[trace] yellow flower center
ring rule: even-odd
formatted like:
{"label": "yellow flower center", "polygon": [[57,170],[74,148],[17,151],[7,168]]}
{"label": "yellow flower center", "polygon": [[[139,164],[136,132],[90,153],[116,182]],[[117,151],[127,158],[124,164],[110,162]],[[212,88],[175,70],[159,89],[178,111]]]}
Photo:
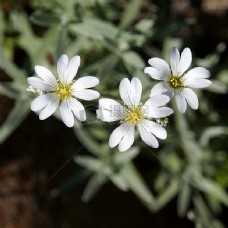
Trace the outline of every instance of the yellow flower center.
{"label": "yellow flower center", "polygon": [[137,125],[138,124],[144,119],[143,112],[141,108],[142,107],[135,107],[129,108],[129,106],[125,113],[125,117],[124,120],[131,124]]}
{"label": "yellow flower center", "polygon": [[174,75],[170,76],[167,82],[170,86],[170,87],[174,89],[183,88],[184,86],[184,84],[181,78],[182,77],[172,76]]}
{"label": "yellow flower center", "polygon": [[71,85],[69,84],[62,84],[59,80],[58,83],[59,84],[56,89],[56,93],[60,99],[61,100],[67,99],[68,98],[72,96],[72,94]]}

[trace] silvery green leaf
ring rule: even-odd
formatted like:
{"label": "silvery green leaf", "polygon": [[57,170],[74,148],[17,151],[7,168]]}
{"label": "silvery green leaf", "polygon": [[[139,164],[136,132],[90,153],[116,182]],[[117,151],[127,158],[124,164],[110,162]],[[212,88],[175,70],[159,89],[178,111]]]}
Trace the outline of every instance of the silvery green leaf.
{"label": "silvery green leaf", "polygon": [[[14,23],[17,27],[17,29],[20,33],[19,42],[20,46],[25,49],[26,53],[27,52],[31,59],[40,51],[38,48],[41,43],[42,43],[42,39],[34,34],[31,24],[27,16],[28,15],[26,15],[22,13],[17,13],[14,15],[13,13],[13,19]],[[17,22],[19,21],[20,23]]]}
{"label": "silvery green leaf", "polygon": [[95,126],[93,127],[92,127],[88,129],[91,135],[95,138],[99,140],[103,140],[107,141],[109,137],[109,133],[107,129],[103,127],[104,128]]}
{"label": "silvery green leaf", "polygon": [[122,53],[121,58],[122,56],[122,58],[125,62],[127,64],[135,68],[141,69],[142,70],[145,66],[145,64],[143,60],[140,55],[135,52],[131,51],[129,51]]}
{"label": "silvery green leaf", "polygon": [[214,54],[207,55],[205,58],[201,59],[197,59],[196,62],[197,65],[205,68],[210,68],[216,65],[217,64],[218,64],[220,58],[218,54],[219,53],[212,53]]}
{"label": "silvery green leaf", "polygon": [[3,94],[8,97],[12,99],[17,99],[20,95],[18,91],[14,88],[11,87],[12,82],[0,82],[0,94]]}
{"label": "silvery green leaf", "polygon": [[209,87],[205,89],[208,90],[208,91],[220,94],[226,94],[228,92],[228,88],[226,84],[223,84],[225,83],[218,80],[212,80],[212,85]]}
{"label": "silvery green leaf", "polygon": [[168,37],[166,38],[165,38],[163,46],[162,56],[166,57],[165,58],[165,60],[169,60],[170,54],[170,49],[173,47],[177,47],[179,49],[181,46],[183,42],[181,39],[177,38]]}
{"label": "silvery green leaf", "polygon": [[137,147],[131,147],[129,150],[123,153],[119,153],[119,152],[115,154],[113,160],[114,158],[114,163],[117,165],[122,165],[134,159],[139,153],[139,148]]}
{"label": "silvery green leaf", "polygon": [[184,182],[180,182],[179,190],[178,201],[178,212],[179,216],[183,217],[186,216],[187,210],[188,210],[191,199],[191,188],[188,183]]}
{"label": "silvery green leaf", "polygon": [[151,30],[154,24],[154,20],[152,19],[143,19],[139,21],[135,26],[135,28],[139,31],[143,33],[147,33],[152,32]]}
{"label": "silvery green leaf", "polygon": [[201,135],[200,140],[199,140],[202,146],[204,146],[208,145],[211,138],[218,137],[222,135],[228,135],[228,127],[220,126],[216,126],[214,127],[210,127],[206,128],[204,132]]}
{"label": "silvery green leaf", "polygon": [[99,78],[102,80],[110,75],[111,75],[112,72],[119,62],[120,59],[119,56],[118,56],[114,54],[111,54],[105,58],[103,62],[103,63],[100,64],[100,68],[98,72]]}
{"label": "silvery green leaf", "polygon": [[127,5],[125,9],[121,19],[120,26],[121,29],[127,28],[134,20],[138,14],[141,8],[142,1],[140,0],[131,0]]}
{"label": "silvery green leaf", "polygon": [[125,179],[126,179],[130,190],[134,192],[135,194],[145,205],[147,207],[151,210],[155,210],[153,209],[156,208],[155,201],[154,197],[152,193],[149,189],[139,173],[132,163],[127,163],[122,170],[122,174]]}
{"label": "silvery green leaf", "polygon": [[[56,46],[58,45],[57,40],[59,32],[62,32],[56,27],[51,27],[46,33],[43,38],[41,43],[38,46],[34,53],[36,55],[32,58],[34,66],[37,65],[43,65],[47,67],[47,68],[51,70],[51,67],[47,57],[47,53],[54,53],[54,49],[55,51],[57,47]],[[54,44],[56,45],[53,45]]]}
{"label": "silvery green leaf", "polygon": [[29,101],[25,100],[25,101],[18,100],[11,111],[10,112],[7,118],[3,124],[4,125],[0,126],[0,143],[4,142],[9,136],[21,123],[26,117],[30,110],[30,105]]}
{"label": "silvery green leaf", "polygon": [[99,159],[94,158],[90,156],[77,156],[77,154],[74,158],[74,161],[78,164],[90,170],[95,171],[100,171],[104,165],[103,164]]}
{"label": "silvery green leaf", "polygon": [[215,182],[209,179],[203,178],[204,177],[199,177],[195,182],[197,188],[206,193],[209,194],[221,202],[225,205],[228,206],[228,195],[225,190],[221,187]]}
{"label": "silvery green leaf", "polygon": [[162,208],[163,207],[169,202],[177,195],[178,191],[178,181],[176,179],[172,179],[169,184],[165,189],[164,191],[160,193],[156,200],[156,211]]}
{"label": "silvery green leaf", "polygon": [[80,24],[71,25],[70,27],[70,31],[71,31],[77,34],[77,35],[81,35],[89,38],[101,40],[103,39],[103,35],[89,24],[85,23],[78,23]]}
{"label": "silvery green leaf", "polygon": [[193,197],[193,202],[196,209],[196,210],[200,216],[202,218],[206,221],[209,221],[209,218],[211,218],[211,215],[207,206],[207,205],[201,195],[197,193]]}
{"label": "silvery green leaf", "polygon": [[96,30],[97,31],[104,37],[111,40],[115,40],[119,32],[118,28],[116,27],[112,24],[108,22],[94,18],[92,19],[87,19],[83,22],[86,24],[90,27]]}
{"label": "silvery green leaf", "polygon": [[216,78],[220,81],[226,84],[227,86],[228,84],[228,70],[226,69],[221,70],[219,73],[218,73]]}
{"label": "silvery green leaf", "polygon": [[25,73],[9,60],[0,52],[0,68],[3,69],[6,74],[10,77],[18,82],[19,80],[19,83],[24,83],[25,81],[27,85],[25,74]]}
{"label": "silvery green leaf", "polygon": [[104,147],[100,146],[102,145],[98,143],[93,139],[95,138],[91,137],[90,133],[87,131],[82,127],[81,128],[81,123],[78,122],[78,126],[77,127],[75,123],[74,130],[74,132],[77,137],[86,149],[92,153],[93,154],[97,156],[101,155],[105,153],[104,148]]}
{"label": "silvery green leaf", "polygon": [[87,37],[86,39],[84,36],[78,36],[76,40],[73,42],[69,43],[68,47],[66,48],[66,52],[69,56],[73,56],[82,51],[87,49],[88,50],[92,48],[93,46],[92,42],[89,41]]}
{"label": "silvery green leaf", "polygon": [[93,198],[93,197],[105,182],[107,182],[107,177],[102,174],[94,174],[89,181],[84,191],[82,198],[83,201],[86,202]]}
{"label": "silvery green leaf", "polygon": [[35,24],[36,24],[40,26],[44,26],[46,27],[59,24],[60,22],[60,18],[55,14],[51,12],[46,12],[42,10],[38,10],[36,11],[30,16],[30,20]]}
{"label": "silvery green leaf", "polygon": [[128,183],[126,179],[122,176],[121,171],[120,173],[111,175],[109,177],[110,179],[113,183],[115,185],[121,190],[123,191],[127,191],[129,187],[128,188]]}

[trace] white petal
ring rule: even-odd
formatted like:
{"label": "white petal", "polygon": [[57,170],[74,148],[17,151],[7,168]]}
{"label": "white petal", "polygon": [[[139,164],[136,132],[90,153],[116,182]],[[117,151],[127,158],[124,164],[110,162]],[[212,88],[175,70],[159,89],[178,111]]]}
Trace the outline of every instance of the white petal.
{"label": "white petal", "polygon": [[176,47],[172,47],[174,48],[171,48],[170,53],[170,64],[172,72],[173,75],[176,76],[178,75],[179,64],[180,60],[180,54],[177,48]]}
{"label": "white petal", "polygon": [[148,129],[143,126],[145,125],[141,124],[139,126],[138,124],[138,129],[141,137],[144,142],[148,145],[154,148],[158,148],[159,145],[157,140],[149,130],[148,132]]}
{"label": "white petal", "polygon": [[69,102],[69,106],[71,110],[75,116],[79,121],[85,121],[86,119],[86,115],[84,106],[80,103],[82,102],[80,102],[74,98],[69,98],[68,101]]}
{"label": "white petal", "polygon": [[204,88],[209,87],[212,83],[211,81],[207,79],[203,79],[199,78],[200,79],[193,79],[185,80],[185,82],[184,82],[186,86],[196,88]]}
{"label": "white petal", "polygon": [[170,101],[170,98],[168,96],[161,94],[160,95],[156,95],[151,97],[150,99],[145,102],[144,106],[148,107],[149,108],[156,108],[162,106],[166,104]]}
{"label": "white petal", "polygon": [[197,79],[201,78],[201,79],[205,78],[209,78],[210,77],[210,73],[209,71],[202,67],[196,67],[192,69],[185,74],[182,78],[184,80]]}
{"label": "white petal", "polygon": [[147,132],[153,133],[152,134],[161,139],[166,139],[167,135],[167,133],[165,129],[158,124],[152,121],[146,120],[142,120],[144,121],[140,124],[147,130]]}
{"label": "white petal", "polygon": [[161,94],[167,91],[167,87],[165,82],[160,82],[158,83],[152,88],[150,93],[150,97]]}
{"label": "white petal", "polygon": [[54,91],[56,90],[56,86],[55,88],[52,84],[50,84],[47,82],[37,77],[29,77],[27,80],[28,84],[32,86],[33,88],[48,92],[50,91]]}
{"label": "white petal", "polygon": [[109,140],[109,144],[110,148],[112,148],[118,145],[123,137],[126,133],[127,129],[129,128],[129,124],[123,123],[125,124],[122,124],[113,131],[110,136]]}
{"label": "white petal", "polygon": [[131,80],[131,82],[126,78],[122,79],[120,83],[119,89],[121,98],[127,106],[138,106],[140,102],[142,90],[142,85],[139,79],[135,77]]}
{"label": "white petal", "polygon": [[66,81],[67,84],[71,83],[73,79],[76,75],[78,70],[78,68],[80,64],[80,56],[77,55],[70,59],[69,64],[67,68],[67,73],[66,71],[67,76]]}
{"label": "white petal", "polygon": [[178,110],[182,113],[184,113],[186,110],[187,106],[184,94],[183,95],[183,90],[178,90],[180,91],[176,91],[175,94],[175,99]]}
{"label": "white petal", "polygon": [[212,81],[205,79],[210,77],[210,72],[204,68],[202,67],[198,67],[194,68],[185,74],[183,78],[184,84],[189,87],[198,88],[204,88],[208,87],[213,83],[211,82]]}
{"label": "white petal", "polygon": [[81,90],[77,90],[73,91],[73,95],[80,99],[89,101],[92,100],[99,98],[100,95],[99,92],[95,91],[96,90],[87,89],[83,89]]}
{"label": "white petal", "polygon": [[165,73],[167,72],[161,71],[153,67],[147,67],[144,69],[144,73],[147,74],[149,74],[153,79],[160,80],[164,80],[169,77],[169,74]]}
{"label": "white petal", "polygon": [[118,148],[120,152],[123,152],[129,149],[132,145],[134,141],[134,131],[135,133],[134,127],[133,125],[129,125],[129,126],[126,132],[123,137],[123,138],[120,142]]}
{"label": "white petal", "polygon": [[64,123],[67,127],[73,127],[74,123],[74,117],[72,112],[69,106],[68,101],[69,100],[63,100],[60,105],[60,112],[62,119]]}
{"label": "white petal", "polygon": [[131,84],[129,80],[130,79],[125,78],[121,80],[119,88],[119,91],[121,99],[123,100],[126,105],[132,105],[131,99],[130,97],[132,96],[131,92],[132,94],[131,89]]}
{"label": "white petal", "polygon": [[142,91],[142,86],[141,82],[138,78],[134,77],[131,81],[132,95],[133,95],[132,99],[132,103],[136,106],[138,106],[140,104]]}
{"label": "white petal", "polygon": [[62,54],[58,60],[57,65],[57,70],[59,78],[62,83],[67,84],[67,77],[68,61],[69,63],[68,56],[64,54],[63,55]]}
{"label": "white petal", "polygon": [[51,96],[50,95],[50,100],[49,102],[44,109],[40,112],[39,117],[40,120],[43,120],[47,118],[53,114],[56,110],[58,106],[59,102],[59,100],[58,96],[57,96],[54,94],[50,94]]}
{"label": "white petal", "polygon": [[72,89],[84,89],[93,87],[99,84],[99,79],[97,77],[91,76],[87,76],[80,78],[72,85]]}
{"label": "white petal", "polygon": [[159,107],[161,108],[149,109],[148,108],[148,113],[145,113],[147,118],[163,118],[172,114],[173,114],[173,110],[171,108],[167,107]]}
{"label": "white petal", "polygon": [[57,82],[55,77],[54,76],[51,71],[46,68],[42,66],[35,66],[35,71],[38,77],[39,77],[50,85],[54,87],[58,86],[57,85]]}
{"label": "white petal", "polygon": [[162,72],[162,74],[168,76],[166,77],[170,76],[171,73],[170,68],[167,62],[162,59],[158,58],[153,58],[149,59],[148,63],[153,67]]}
{"label": "white petal", "polygon": [[116,108],[116,109],[120,109],[121,111],[123,110],[123,106],[118,102],[112,99],[107,98],[103,98],[99,100],[99,107],[103,109],[110,110],[112,110]]}
{"label": "white petal", "polygon": [[113,112],[109,110],[99,109],[97,111],[96,109],[97,118],[103,121],[108,122],[112,122],[117,121],[122,119],[122,114],[121,116],[118,112],[117,115],[113,114]]}
{"label": "white petal", "polygon": [[189,48],[185,48],[182,52],[179,65],[178,74],[179,76],[183,75],[184,72],[190,67],[192,60],[192,54],[190,49]]}
{"label": "white petal", "polygon": [[198,109],[199,103],[198,104],[198,99],[196,95],[192,90],[188,88],[184,88],[183,90],[184,96],[191,108],[195,110]]}
{"label": "white petal", "polygon": [[111,122],[119,120],[121,120],[123,116],[124,108],[120,103],[112,99],[104,98],[99,100],[99,108],[97,111],[97,115],[98,119],[100,119],[107,122]]}
{"label": "white petal", "polygon": [[46,106],[47,106],[48,103],[52,101],[52,98],[53,94],[44,94],[42,95],[41,95],[34,99],[32,103],[31,104],[31,110],[36,112],[41,110],[42,109]]}

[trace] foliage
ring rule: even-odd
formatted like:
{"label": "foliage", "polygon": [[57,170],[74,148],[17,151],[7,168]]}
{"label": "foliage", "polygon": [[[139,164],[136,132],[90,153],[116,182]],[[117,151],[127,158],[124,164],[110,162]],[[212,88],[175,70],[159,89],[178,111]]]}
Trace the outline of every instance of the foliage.
{"label": "foliage", "polygon": [[[195,48],[194,39],[188,41],[177,32],[182,28],[187,27],[194,32],[195,26],[194,21],[184,20],[174,17],[163,26],[166,13],[156,5],[147,1],[134,0],[130,1],[79,0],[75,1],[71,0],[66,1],[54,0],[48,1],[44,0],[30,2],[34,12],[29,16],[21,9],[15,9],[10,12],[7,19],[1,11],[0,30],[0,40],[1,44],[0,59],[0,67],[10,79],[0,82],[0,93],[14,100],[15,104],[5,121],[0,128],[0,142],[3,143],[21,122],[26,118],[33,95],[26,92],[27,84],[26,78],[32,74],[35,65],[43,65],[55,71],[54,63],[63,52],[71,56],[77,54],[81,55],[82,63],[80,69],[80,75],[96,75],[100,80],[99,91],[102,97],[108,97],[118,98],[118,86],[121,78],[136,76],[140,78],[144,88],[143,97],[147,97],[153,84],[151,80],[143,72],[147,60],[153,56],[168,58],[170,47],[175,46],[181,48],[188,46]],[[224,227],[217,217],[223,205],[228,206],[228,197],[225,191],[228,185],[227,172],[227,155],[224,147],[228,129],[225,125],[227,120],[223,112],[214,107],[210,100],[213,94],[227,94],[228,78],[228,70],[219,63],[224,50],[222,41],[217,47],[203,59],[195,57],[194,64],[207,67],[212,73],[213,86],[205,91],[199,92],[200,108],[196,113],[189,109],[185,116],[176,112],[167,127],[168,139],[162,143],[159,151],[154,151],[138,143],[131,149],[123,154],[114,149],[110,149],[107,144],[110,131],[114,126],[108,126],[96,120],[94,110],[89,110],[91,119],[84,124],[76,123],[74,129],[75,135],[91,155],[76,155],[73,161],[88,170],[91,177],[81,198],[85,201],[91,200],[106,181],[110,181],[122,191],[132,191],[151,212],[155,212],[168,204],[171,199],[177,197],[177,212],[179,216],[185,216],[194,221],[197,227],[212,227],[217,228]],[[159,161],[160,167],[155,179],[149,182],[145,180],[133,161],[138,156],[145,156]],[[16,66],[13,62],[15,46],[25,51],[27,57],[22,67]],[[194,35],[190,33],[188,39]],[[96,100],[93,107],[97,107]]]}

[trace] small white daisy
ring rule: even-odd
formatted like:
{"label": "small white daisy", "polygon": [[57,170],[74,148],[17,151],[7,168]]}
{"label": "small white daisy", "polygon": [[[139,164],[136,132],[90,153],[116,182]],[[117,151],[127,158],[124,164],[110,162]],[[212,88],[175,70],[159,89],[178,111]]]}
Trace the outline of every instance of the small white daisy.
{"label": "small white daisy", "polygon": [[35,70],[36,76],[28,78],[28,82],[31,87],[37,90],[42,91],[42,95],[38,96],[31,104],[31,110],[39,113],[40,120],[44,120],[53,114],[56,110],[60,103],[60,112],[62,119],[66,126],[73,127],[74,123],[74,116],[81,121],[86,121],[86,116],[84,106],[76,99],[89,100],[97,99],[100,95],[98,92],[90,89],[89,88],[93,87],[99,84],[99,79],[95,77],[91,76],[87,76],[74,80],[80,64],[80,56],[75,56],[69,61],[67,55],[63,54],[59,59],[57,63],[57,72],[60,79],[56,79],[52,72],[46,68],[42,66],[35,66]]}
{"label": "small white daisy", "polygon": [[185,73],[190,66],[192,61],[192,56],[191,52],[189,48],[185,48],[181,54],[181,56],[177,48],[173,47],[170,52],[170,65],[165,61],[159,58],[152,58],[147,62],[152,66],[145,68],[144,72],[150,75],[154,79],[163,81],[159,83],[152,88],[150,96],[157,94],[165,93],[171,97],[175,96],[176,105],[179,111],[183,113],[185,112],[187,107],[187,102],[192,109],[198,109],[198,99],[194,91],[187,87],[196,88],[203,88],[208,87],[212,84],[210,80],[206,79],[210,77],[210,72],[202,67],[196,67]]}
{"label": "small white daisy", "polygon": [[124,105],[122,105],[118,102],[112,99],[104,98],[99,100],[99,108],[97,111],[97,118],[103,121],[108,122],[120,121],[121,125],[114,130],[110,136],[109,141],[109,146],[112,148],[119,144],[118,148],[121,152],[129,149],[134,142],[134,138],[135,128],[137,127],[139,131],[141,137],[144,142],[153,148],[157,148],[159,145],[157,140],[154,136],[159,137],[157,138],[165,139],[167,136],[166,130],[161,126],[150,119],[162,118],[171,115],[173,112],[173,110],[167,107],[160,107],[169,102],[169,97],[165,95],[157,95],[152,97],[143,105],[140,103],[142,91],[142,84],[138,78],[134,77],[130,82],[126,77],[121,81],[119,89],[120,96],[124,103]]}

